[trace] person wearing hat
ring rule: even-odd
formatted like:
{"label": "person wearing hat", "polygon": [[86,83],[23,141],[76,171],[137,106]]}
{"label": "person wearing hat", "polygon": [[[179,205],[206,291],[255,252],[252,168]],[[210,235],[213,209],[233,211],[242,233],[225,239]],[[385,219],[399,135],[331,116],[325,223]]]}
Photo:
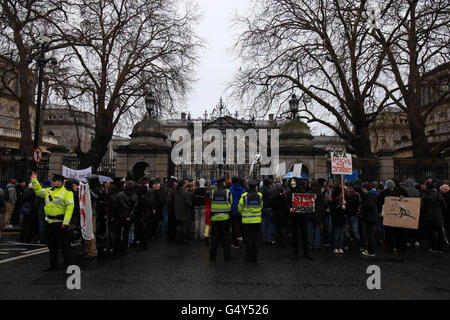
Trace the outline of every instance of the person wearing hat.
{"label": "person wearing hat", "polygon": [[258,246],[261,236],[261,223],[262,221],[261,214],[263,207],[263,195],[257,191],[257,181],[253,180],[248,181],[249,191],[242,194],[238,207],[242,217],[242,224],[244,233],[244,237],[246,245],[245,256],[245,262],[257,262],[257,258],[259,246]]}
{"label": "person wearing hat", "polygon": [[43,189],[39,183],[35,172],[32,172],[31,177],[31,182],[36,195],[45,199],[45,205],[44,209],[45,215],[48,247],[50,252],[50,264],[49,268],[43,271],[52,271],[57,269],[58,248],[60,248],[62,252],[65,266],[69,266],[70,246],[68,229],[74,209],[74,200],[73,193],[66,190],[63,184],[65,179],[62,175],[54,174],[51,180],[51,187]]}
{"label": "person wearing hat", "polygon": [[233,201],[231,192],[227,189],[225,189],[226,181],[225,177],[220,177],[217,181],[217,190],[211,192],[211,235],[210,258],[211,262],[216,262],[217,249],[219,242],[222,244],[223,252],[225,261],[231,260],[231,238],[229,230],[230,230],[230,216],[232,204]]}

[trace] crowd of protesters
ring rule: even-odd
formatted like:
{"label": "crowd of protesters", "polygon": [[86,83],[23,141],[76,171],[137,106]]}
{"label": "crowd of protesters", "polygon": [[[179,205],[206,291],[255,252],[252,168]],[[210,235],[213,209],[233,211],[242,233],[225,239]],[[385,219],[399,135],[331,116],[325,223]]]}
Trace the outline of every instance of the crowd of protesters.
{"label": "crowd of protesters", "polygon": [[[358,251],[367,256],[374,256],[378,248],[384,248],[396,255],[409,248],[423,245],[436,255],[449,249],[448,234],[450,230],[450,181],[434,181],[430,179],[420,184],[411,179],[401,182],[392,179],[382,182],[345,182],[343,189],[339,182],[322,179],[312,181],[294,178],[277,181],[266,179],[260,182],[258,189],[263,197],[261,232],[261,242],[271,246],[285,248],[292,246],[294,259],[298,253],[297,234],[297,222],[293,220],[292,193],[297,192],[314,194],[315,210],[305,216],[305,226],[302,235],[305,257],[311,258],[310,252],[328,249],[338,256],[350,250]],[[110,183],[100,183],[96,175],[87,178],[90,188],[95,239],[82,242],[86,259],[91,259],[103,254],[126,255],[130,247],[147,251],[149,243],[163,237],[167,241],[183,245],[190,241],[203,241],[208,247],[211,230],[211,192],[216,189],[215,181],[169,178],[164,179],[145,177],[136,181],[132,179],[116,179]],[[21,242],[46,243],[44,201],[35,195],[28,182],[11,179],[0,191],[0,210],[3,228],[21,227]],[[384,199],[389,196],[421,198],[419,230],[383,226],[383,209]],[[241,215],[238,209],[239,200],[248,188],[247,181],[235,177],[228,181],[226,188],[231,191],[233,201],[230,217],[231,248],[237,248],[245,246]],[[80,238],[80,208],[77,200],[70,225],[73,242]],[[74,199],[78,199],[79,182],[74,179],[67,179],[64,187],[74,193]],[[50,185],[50,181],[44,179],[41,183],[44,188]]]}

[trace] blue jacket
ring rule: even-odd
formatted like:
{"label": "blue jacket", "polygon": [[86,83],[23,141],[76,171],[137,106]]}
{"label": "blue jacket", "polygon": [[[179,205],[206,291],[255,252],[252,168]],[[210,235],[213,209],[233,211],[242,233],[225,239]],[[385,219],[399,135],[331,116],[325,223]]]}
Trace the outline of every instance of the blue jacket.
{"label": "blue jacket", "polygon": [[238,205],[241,198],[242,194],[246,192],[245,188],[238,184],[234,184],[229,190],[231,191],[233,200],[231,211],[231,215],[234,216],[241,216],[238,209]]}

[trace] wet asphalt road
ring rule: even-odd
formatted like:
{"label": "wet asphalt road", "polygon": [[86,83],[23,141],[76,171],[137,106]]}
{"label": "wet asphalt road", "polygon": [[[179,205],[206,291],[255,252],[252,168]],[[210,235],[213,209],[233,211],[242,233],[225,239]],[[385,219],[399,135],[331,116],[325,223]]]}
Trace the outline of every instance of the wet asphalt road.
{"label": "wet asphalt road", "polygon": [[[48,252],[6,262],[1,261],[20,255],[19,244],[13,244],[7,241],[19,241],[10,235],[0,238],[3,250],[10,248],[11,252],[0,256],[0,299],[143,299],[186,300],[196,299],[205,300],[254,300],[343,299],[450,299],[450,278],[448,274],[450,262],[450,252],[436,256],[422,248],[409,250],[399,258],[394,258],[380,247],[376,258],[362,258],[356,251],[337,256],[329,250],[313,253],[315,261],[290,261],[290,248],[283,249],[262,245],[258,264],[244,264],[243,249],[233,249],[233,261],[223,262],[220,248],[216,265],[210,265],[208,251],[203,242],[192,241],[186,245],[168,244],[162,235],[156,242],[152,242],[148,251],[130,250],[127,256],[114,259],[108,255],[93,261],[82,260],[78,255],[73,262],[81,267],[81,290],[67,290],[66,281],[69,276],[64,270],[48,273],[41,272],[48,265]],[[381,270],[381,290],[369,290],[365,284],[369,276],[366,272],[369,265],[378,265]],[[81,249],[75,246],[74,253],[79,254]]]}

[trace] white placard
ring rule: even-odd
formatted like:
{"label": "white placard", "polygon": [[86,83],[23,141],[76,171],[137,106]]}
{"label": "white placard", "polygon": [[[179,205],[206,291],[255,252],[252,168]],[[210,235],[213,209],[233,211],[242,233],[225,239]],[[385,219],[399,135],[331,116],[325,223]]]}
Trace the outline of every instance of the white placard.
{"label": "white placard", "polygon": [[299,164],[295,164],[293,170],[293,177],[301,177],[302,165],[300,162]]}
{"label": "white placard", "polygon": [[79,170],[72,169],[63,165],[62,168],[62,175],[67,178],[74,178],[80,181],[86,182],[87,180],[86,178],[90,175],[92,174],[92,167],[89,167],[85,169]]}
{"label": "white placard", "polygon": [[331,158],[332,174],[352,175],[352,159],[351,154],[349,154],[341,152],[331,152]]}

